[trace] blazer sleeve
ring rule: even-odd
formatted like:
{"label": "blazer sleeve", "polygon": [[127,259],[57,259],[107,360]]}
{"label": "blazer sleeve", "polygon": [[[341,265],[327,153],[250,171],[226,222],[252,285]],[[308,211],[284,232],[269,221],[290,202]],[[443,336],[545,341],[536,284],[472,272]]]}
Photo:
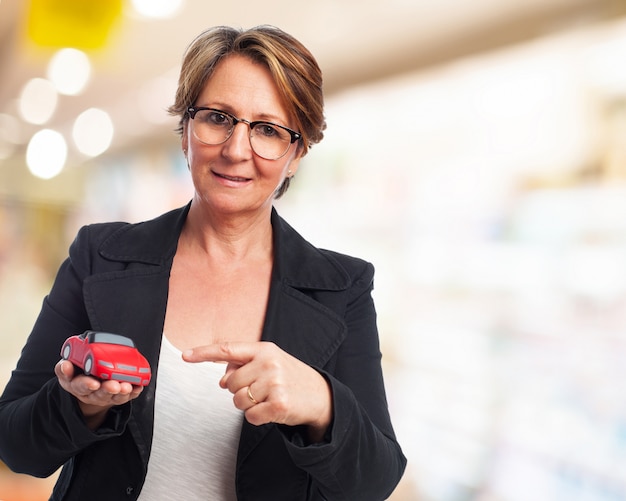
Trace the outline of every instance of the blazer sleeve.
{"label": "blazer sleeve", "polygon": [[374,267],[366,262],[361,274],[354,280],[349,292],[344,314],[347,335],[334,358],[326,367],[317,369],[328,379],[332,390],[334,411],[333,421],[324,442],[317,444],[307,444],[304,433],[293,433],[288,437],[287,445],[290,455],[297,465],[309,472],[315,481],[316,487],[324,498],[340,500],[380,500],[389,497],[402,476],[406,465],[406,459],[396,439],[389,415],[383,378],[375,309],[372,297]]}
{"label": "blazer sleeve", "polygon": [[86,426],[75,398],[60,387],[54,372],[54,366],[60,359],[60,350],[65,338],[82,332],[90,327],[83,299],[82,284],[91,267],[91,249],[95,247],[90,244],[89,227],[84,227],[78,234],[70,249],[69,256],[59,269],[51,291],[43,302],[42,308],[9,381],[0,399],[0,457],[13,471],[40,477],[49,476],[76,454],[93,443],[122,433],[130,414],[130,404],[114,408],[101,428],[93,432]]}

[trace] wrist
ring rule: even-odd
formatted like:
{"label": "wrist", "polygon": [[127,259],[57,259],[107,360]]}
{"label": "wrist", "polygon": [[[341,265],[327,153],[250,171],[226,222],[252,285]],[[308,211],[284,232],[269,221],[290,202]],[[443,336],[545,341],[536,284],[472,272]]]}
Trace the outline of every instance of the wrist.
{"label": "wrist", "polygon": [[323,388],[322,393],[324,397],[322,400],[323,404],[319,413],[317,419],[307,424],[308,436],[311,443],[318,443],[323,442],[333,419],[333,410],[332,393],[330,385],[326,379],[321,375],[323,383]]}
{"label": "wrist", "polygon": [[79,407],[82,413],[85,422],[88,428],[93,431],[100,427],[106,419],[108,413],[109,407],[103,407],[89,404],[79,401]]}

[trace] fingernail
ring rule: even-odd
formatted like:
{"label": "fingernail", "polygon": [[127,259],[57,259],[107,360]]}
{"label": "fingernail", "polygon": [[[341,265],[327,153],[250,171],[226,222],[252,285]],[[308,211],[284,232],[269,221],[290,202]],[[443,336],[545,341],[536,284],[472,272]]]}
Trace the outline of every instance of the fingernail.
{"label": "fingernail", "polygon": [[190,358],[193,354],[193,350],[189,349],[182,352],[183,359],[184,358]]}

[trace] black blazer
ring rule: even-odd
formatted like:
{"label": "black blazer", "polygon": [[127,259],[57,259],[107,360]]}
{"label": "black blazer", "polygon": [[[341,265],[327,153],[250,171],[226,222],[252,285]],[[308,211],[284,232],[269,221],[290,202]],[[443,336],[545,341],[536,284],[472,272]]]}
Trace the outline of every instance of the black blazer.
{"label": "black blazer", "polygon": [[[0,402],[0,458],[14,471],[45,477],[64,466],[50,500],[110,500],[136,499],[144,481],[151,447],[156,377],[166,306],[170,271],[180,233],[190,205],[140,224],[115,223],[95,224],[82,228],[71,246],[68,258],[62,265]],[[308,444],[303,428],[271,424],[256,427],[243,420],[236,470],[236,487],[239,500],[380,500],[389,496],[401,477],[407,463],[397,442],[390,421],[383,382],[375,311],[371,295],[374,271],[371,263],[313,247],[273,211],[272,216],[275,259],[262,340],[271,341],[321,372],[331,383],[335,417],[323,444]],[[60,387],[53,372],[64,339],[87,329],[108,331],[130,336],[152,364],[153,380],[136,401],[112,409],[102,427],[93,433],[86,427],[74,398]]]}

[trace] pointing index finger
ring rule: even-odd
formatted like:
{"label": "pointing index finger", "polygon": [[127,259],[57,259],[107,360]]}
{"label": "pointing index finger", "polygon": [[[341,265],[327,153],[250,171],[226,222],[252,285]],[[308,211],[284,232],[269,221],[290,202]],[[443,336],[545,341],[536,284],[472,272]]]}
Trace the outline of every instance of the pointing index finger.
{"label": "pointing index finger", "polygon": [[230,342],[219,343],[201,346],[186,350],[182,354],[184,360],[188,362],[220,362],[235,363],[240,365],[244,365],[252,360],[258,351],[260,343]]}

